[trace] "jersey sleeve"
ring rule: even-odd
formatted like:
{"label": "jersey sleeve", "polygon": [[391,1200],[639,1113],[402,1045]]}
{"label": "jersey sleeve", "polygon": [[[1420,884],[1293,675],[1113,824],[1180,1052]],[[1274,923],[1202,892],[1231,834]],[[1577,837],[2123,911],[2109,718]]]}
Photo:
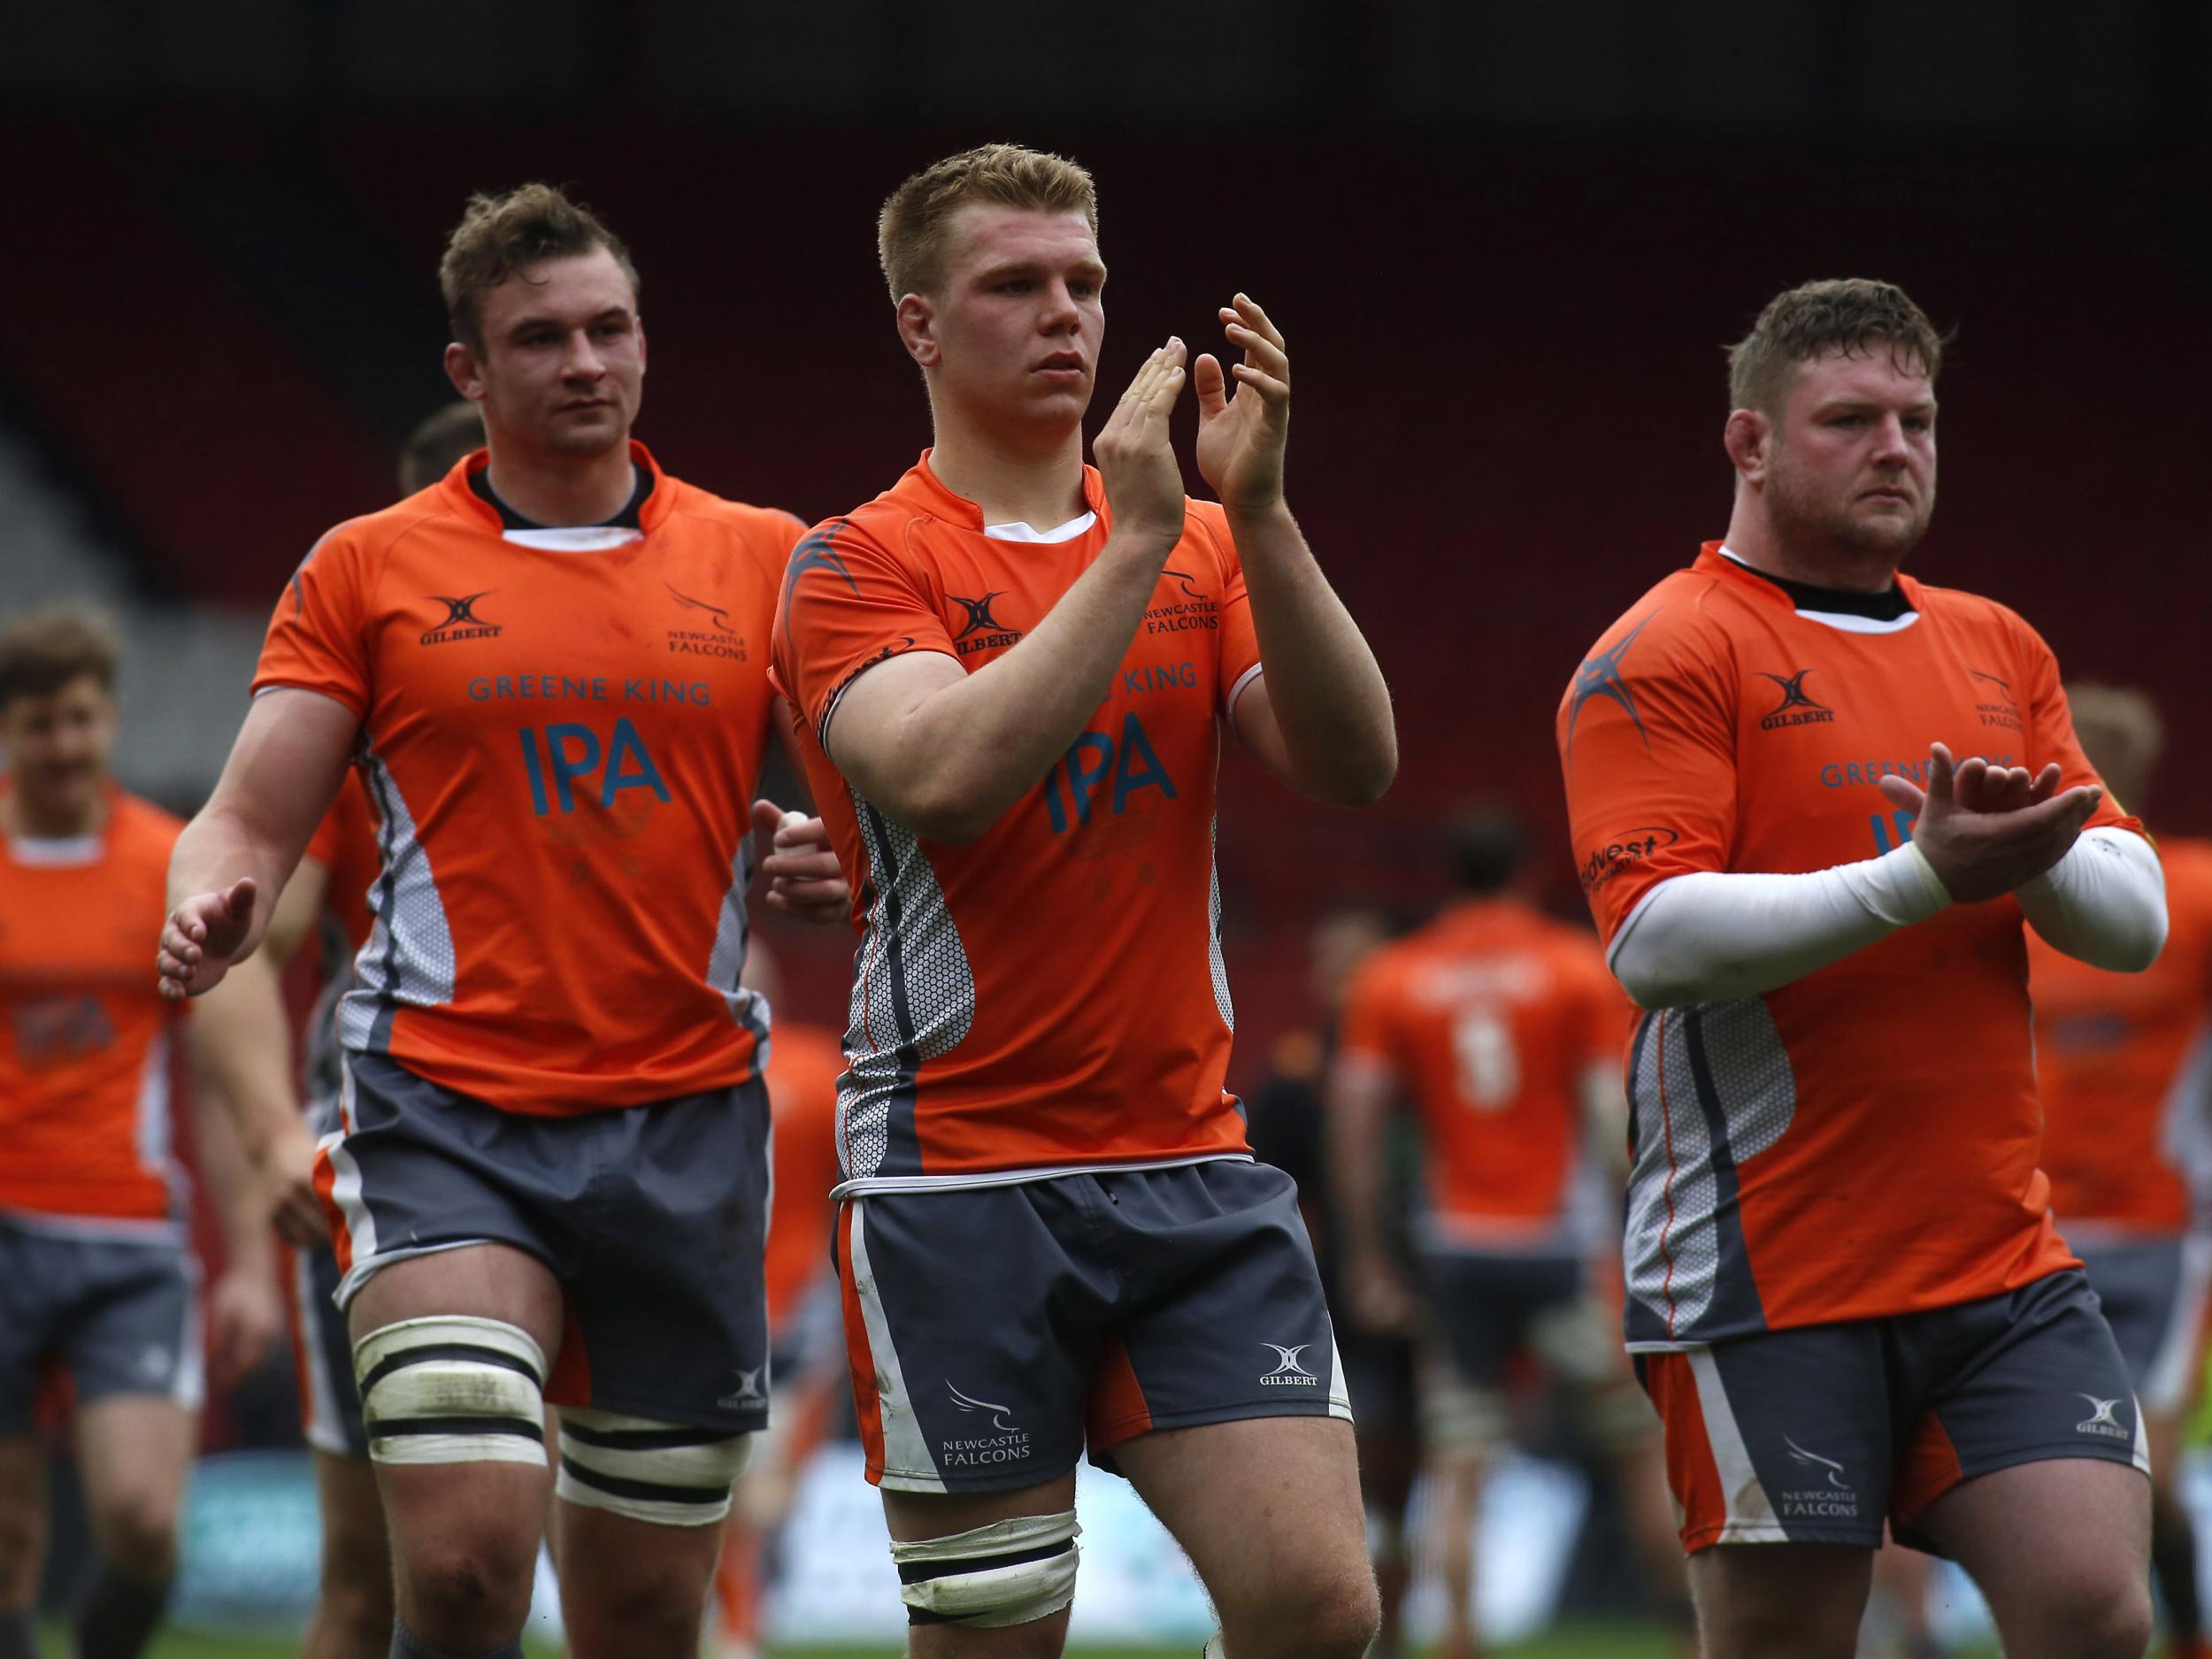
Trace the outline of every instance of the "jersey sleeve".
{"label": "jersey sleeve", "polygon": [[330,697],[365,718],[373,696],[366,633],[366,582],[360,548],[340,530],[326,534],[306,557],[278,601],[251,687],[255,694],[280,687],[309,689]]}
{"label": "jersey sleeve", "polygon": [[1213,545],[1222,576],[1217,696],[1219,708],[1225,715],[1233,712],[1236,699],[1263,671],[1245,576],[1223,508],[1216,503],[1192,503],[1191,513]]}
{"label": "jersey sleeve", "polygon": [[1670,616],[1666,601],[1632,612],[1607,634],[1578,671],[1560,706],[1555,730],[1565,780],[1573,852],[1601,938],[1608,945],[1649,889],[1675,875],[1727,868],[1734,841],[1737,787],[1732,695],[1716,648],[1694,624]]}
{"label": "jersey sleeve", "polygon": [[917,650],[957,657],[941,614],[912,568],[846,519],[818,526],[795,546],[787,566],[772,650],[774,682],[827,751],[827,733],[839,701],[860,674],[880,662]]}
{"label": "jersey sleeve", "polygon": [[2055,761],[2061,768],[2061,790],[2087,784],[2105,787],[2104,795],[2084,828],[2115,826],[2145,834],[2144,825],[2125,803],[2117,801],[2089,763],[2076,733],[2055,656],[2042,637],[2023,618],[2006,612],[2020,636],[2020,646],[2026,657],[2028,695],[2025,703],[2031,769],[2038,771]]}
{"label": "jersey sleeve", "polygon": [[1349,1072],[1364,1079],[1394,1082],[1400,1079],[1400,1066],[1394,1018],[1396,978],[1386,956],[1376,956],[1359,965],[1347,987],[1338,1041],[1337,1062]]}

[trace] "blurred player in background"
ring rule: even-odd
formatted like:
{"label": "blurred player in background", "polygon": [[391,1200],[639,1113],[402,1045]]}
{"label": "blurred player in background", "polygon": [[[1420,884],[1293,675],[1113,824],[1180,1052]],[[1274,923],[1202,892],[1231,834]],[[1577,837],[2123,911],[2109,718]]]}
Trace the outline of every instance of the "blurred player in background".
{"label": "blurred player in background", "polygon": [[[1532,1354],[1577,1399],[1595,1443],[1612,1458],[1628,1526],[1664,1602],[1679,1609],[1684,1597],[1656,1425],[1605,1329],[1609,1312],[1593,1281],[1597,1252],[1615,1239],[1605,1217],[1607,1178],[1588,1150],[1621,1139],[1620,1060],[1632,1014],[1589,933],[1546,917],[1522,891],[1523,832],[1512,815],[1493,810],[1463,816],[1451,835],[1457,902],[1427,926],[1369,956],[1353,980],[1330,1094],[1332,1148],[1343,1235],[1345,1310],[1371,1333],[1431,1329],[1443,1350],[1422,1385],[1425,1461],[1440,1478],[1432,1520],[1447,1596],[1442,1659],[1471,1659],[1479,1647],[1474,1618],[1474,1536],[1486,1469],[1511,1433],[1509,1377],[1516,1357]],[[1417,1237],[1420,1281],[1417,1286],[1389,1247],[1382,1157],[1393,1107],[1409,1107],[1421,1140],[1427,1192]]]}
{"label": "blurred player in background", "polygon": [[[1331,1310],[1342,1308],[1336,1172],[1328,1148],[1324,1086],[1337,1047],[1345,990],[1360,963],[1391,935],[1390,920],[1378,911],[1355,908],[1326,913],[1313,926],[1309,943],[1309,985],[1314,1003],[1325,1016],[1320,1025],[1287,1032],[1277,1043],[1271,1071],[1248,1098],[1248,1133],[1255,1157],[1292,1177],[1313,1245],[1321,1281]],[[1419,1460],[1415,1344],[1405,1333],[1372,1333],[1356,1323],[1339,1321],[1332,1329],[1352,1409],[1362,1495],[1380,1607],[1373,1659],[1394,1659],[1402,1650],[1402,1615],[1410,1572],[1405,1520]],[[1412,1248],[1406,1225],[1417,1180],[1418,1148],[1408,1134],[1395,1133],[1384,1150],[1387,1247],[1410,1264]]]}
{"label": "blurred player in background", "polygon": [[[676,482],[630,437],[647,359],[634,266],[611,232],[556,190],[539,184],[472,201],[440,271],[455,334],[445,364],[457,388],[483,411],[488,447],[425,492],[333,530],[312,550],[276,608],[249,714],[215,797],[179,841],[160,965],[168,995],[198,994],[257,946],[283,885],[355,758],[379,822],[374,927],[340,1009],[342,1133],[325,1137],[314,1176],[331,1216],[368,1433],[396,1559],[395,1655],[518,1655],[539,1541],[553,1505],[568,1640],[581,1657],[694,1654],[731,1483],[765,1413],[765,1323],[759,1267],[766,1205],[765,1006],[741,987],[752,817],[776,823],[779,809],[748,800],[772,724],[763,645],[795,521]],[[563,1406],[558,1483],[547,1481],[541,1407]],[[846,901],[833,874],[813,895],[827,915]],[[770,902],[804,907],[806,890],[787,886]]]}
{"label": "blurred player in background", "polygon": [[411,495],[436,485],[461,460],[486,445],[484,418],[477,403],[465,398],[441,408],[419,422],[402,446],[399,465],[399,481],[403,495]]}
{"label": "blurred player in background", "polygon": [[2049,648],[2009,610],[1897,574],[1933,511],[1939,335],[1899,288],[1855,280],[1811,283],[1775,298],[1732,354],[1725,447],[1737,475],[1730,532],[1629,609],[1575,674],[1557,714],[1577,858],[1617,976],[1645,1010],[1628,1061],[1633,1148],[1625,1251],[1628,1341],[1661,1417],[1708,1655],[1851,1654],[1886,1513],[1905,1542],[1929,1541],[1960,1562],[1985,1593],[2011,1659],[2135,1659],[2149,1638],[2147,1460],[2126,1365],[2049,1213],[2029,1019],[2024,922],[2066,953],[2111,969],[2140,970],[2157,955],[2166,920],[2156,854],[2081,756]]}
{"label": "blurred player in background", "polygon": [[[2183,1420],[2195,1394],[2202,1363],[2207,1294],[2212,1291],[2212,1239],[2206,1232],[2212,1191],[2212,842],[2162,837],[2170,931],[2161,958],[2143,974],[2116,975],[2089,967],[2036,938],[2029,946],[2051,1202],[2084,1264],[2129,1368],[2149,1437],[2153,1485],[2153,1556],[2175,1659],[2203,1659],[2207,1653],[2193,1524],[2175,1486]],[[2076,727],[2088,760],[2117,799],[2139,812],[2163,742],[2157,712],[2140,691],[2078,684],[2068,688]]]}
{"label": "blurred player in background", "polygon": [[717,1580],[724,1659],[752,1659],[759,1653],[768,1560],[806,1462],[826,1434],[842,1377],[842,1346],[835,1281],[829,1257],[832,1190],[840,1177],[835,1137],[837,1085],[844,1063],[836,1032],[789,1018],[772,958],[756,938],[749,952],[745,980],[776,1010],[775,1037],[765,1075],[773,1128],[771,1164],[774,1201],[764,1250],[770,1363],[777,1408],[734,1492]]}
{"label": "blurred player in background", "polygon": [[176,1560],[180,1500],[196,1447],[204,1377],[198,1269],[188,1240],[188,1192],[171,1150],[172,1046],[183,1027],[193,1056],[196,1161],[221,1216],[227,1260],[211,1299],[219,1385],[250,1367],[280,1327],[265,1202],[218,1102],[278,1006],[273,980],[249,977],[188,1023],[144,981],[144,940],[165,910],[162,885],[180,822],[114,785],[109,765],[118,725],[118,643],[104,618],[63,606],[20,616],[0,632],[0,1659],[28,1659],[46,1534],[47,1475],[32,1408],[44,1368],[58,1365],[74,1390],[74,1449],[98,1561],[74,1617],[81,1659],[124,1659],[142,1650],[162,1614]]}
{"label": "blurred player in background", "polygon": [[946,159],[906,180],[882,210],[879,245],[902,342],[927,385],[936,445],[883,496],[814,531],[793,555],[776,635],[776,675],[801,715],[800,746],[853,893],[861,937],[841,1102],[840,1271],[869,1478],[881,1486],[917,1655],[1058,1653],[1075,1581],[1074,1468],[1082,1453],[1125,1475],[1194,1560],[1237,1659],[1361,1654],[1376,1627],[1348,1408],[1312,1256],[1288,1179],[1250,1162],[1237,1102],[1222,1089],[1232,1036],[1211,826],[1222,727],[1232,727],[1270,774],[1316,798],[1362,804],[1379,796],[1396,766],[1388,695],[1371,653],[1306,546],[1282,496],[1290,370],[1280,334],[1247,296],[1217,312],[1237,364],[1197,358],[1198,466],[1222,504],[1187,502],[1167,428],[1187,373],[1179,339],[1151,353],[1094,443],[1098,470],[1083,465],[1083,426],[1104,325],[1094,195],[1087,173],[1056,157],[997,144]]}

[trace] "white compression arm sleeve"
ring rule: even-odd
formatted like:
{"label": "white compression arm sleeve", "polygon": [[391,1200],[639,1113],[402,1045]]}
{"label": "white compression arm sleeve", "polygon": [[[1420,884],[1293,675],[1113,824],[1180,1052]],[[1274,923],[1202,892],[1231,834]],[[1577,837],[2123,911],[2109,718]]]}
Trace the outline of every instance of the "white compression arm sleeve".
{"label": "white compression arm sleeve", "polygon": [[2113,826],[2085,830],[2061,862],[2015,894],[2033,928],[2052,947],[2093,966],[2116,972],[2140,972],[2156,959],[2167,935],[2168,922],[2162,868],[2154,849],[2143,836]]}
{"label": "white compression arm sleeve", "polygon": [[1647,893],[1612,944],[1609,963],[1617,979],[1640,1006],[1649,1009],[1747,998],[1793,982],[1910,924],[1931,918],[1951,903],[1949,895],[1920,850],[1910,842],[1876,858],[1802,874],[1701,872],[1671,878]]}

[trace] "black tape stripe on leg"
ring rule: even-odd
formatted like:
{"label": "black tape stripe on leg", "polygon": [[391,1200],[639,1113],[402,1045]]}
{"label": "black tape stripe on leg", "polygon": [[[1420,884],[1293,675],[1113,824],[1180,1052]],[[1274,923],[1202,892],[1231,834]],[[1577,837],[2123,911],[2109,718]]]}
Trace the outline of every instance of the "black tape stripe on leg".
{"label": "black tape stripe on leg", "polygon": [[711,1505],[722,1503],[729,1495],[730,1487],[666,1485],[611,1475],[587,1467],[565,1455],[562,1459],[564,1471],[580,1484],[612,1495],[634,1500]]}
{"label": "black tape stripe on leg", "polygon": [[543,1445],[543,1427],[525,1418],[478,1417],[412,1417],[389,1419],[373,1418],[367,1423],[371,1440],[428,1435],[503,1435],[533,1440]]}
{"label": "black tape stripe on leg", "polygon": [[714,1444],[734,1437],[726,1431],[680,1426],[645,1429],[609,1430],[576,1425],[563,1417],[562,1434],[582,1444],[604,1449],[634,1451],[684,1448]]}
{"label": "black tape stripe on leg", "polygon": [[1052,1544],[989,1556],[937,1562],[914,1562],[897,1564],[902,1583],[910,1584],[927,1581],[957,1573],[981,1572],[1047,1559],[1072,1550],[1076,1547],[1072,1539]]}
{"label": "black tape stripe on leg", "polygon": [[534,1384],[541,1387],[544,1380],[530,1363],[500,1349],[465,1343],[427,1344],[403,1349],[384,1357],[359,1381],[359,1391],[364,1396],[391,1373],[419,1363],[442,1360],[463,1360],[490,1364],[526,1376]]}

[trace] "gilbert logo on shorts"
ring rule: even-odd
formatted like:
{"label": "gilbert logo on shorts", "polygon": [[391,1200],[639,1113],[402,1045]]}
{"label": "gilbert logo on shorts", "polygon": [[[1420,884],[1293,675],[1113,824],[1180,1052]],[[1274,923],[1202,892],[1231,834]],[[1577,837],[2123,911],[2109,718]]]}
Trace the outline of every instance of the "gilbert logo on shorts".
{"label": "gilbert logo on shorts", "polygon": [[1321,1379],[1302,1366],[1300,1357],[1310,1344],[1288,1347],[1263,1341],[1260,1345],[1273,1351],[1279,1358],[1276,1369],[1261,1376],[1259,1380],[1263,1386],[1318,1386]]}
{"label": "gilbert logo on shorts", "polygon": [[724,1409],[741,1409],[753,1405],[765,1403],[766,1397],[760,1382],[764,1367],[756,1367],[751,1369],[732,1368],[736,1385],[732,1391],[717,1401],[718,1407]]}
{"label": "gilbert logo on shorts", "polygon": [[1805,1448],[1786,1434],[1783,1439],[1792,1462],[1806,1471],[1806,1479],[1817,1479],[1818,1484],[1778,1494],[1776,1507],[1782,1519],[1855,1518],[1859,1511],[1858,1496],[1845,1477],[1843,1463]]}
{"label": "gilbert logo on shorts", "polygon": [[474,639],[496,638],[502,631],[501,626],[476,614],[475,605],[498,590],[485,590],[460,596],[432,595],[426,596],[447,607],[447,617],[420,635],[420,643],[426,646]]}
{"label": "gilbert logo on shorts", "polygon": [[970,1468],[1026,1461],[1031,1455],[1030,1434],[1010,1420],[1010,1408],[966,1394],[948,1379],[946,1385],[951,1402],[962,1414],[988,1419],[976,1426],[990,1430],[941,1441],[941,1467]]}
{"label": "gilbert logo on shorts", "polygon": [[2104,1399],[2085,1393],[2078,1393],[2078,1396],[2088,1402],[2092,1409],[2092,1416],[2076,1425],[2078,1432],[2127,1441],[2134,1437],[2130,1430],[2117,1423],[2114,1413],[2122,1402],[2122,1398]]}

